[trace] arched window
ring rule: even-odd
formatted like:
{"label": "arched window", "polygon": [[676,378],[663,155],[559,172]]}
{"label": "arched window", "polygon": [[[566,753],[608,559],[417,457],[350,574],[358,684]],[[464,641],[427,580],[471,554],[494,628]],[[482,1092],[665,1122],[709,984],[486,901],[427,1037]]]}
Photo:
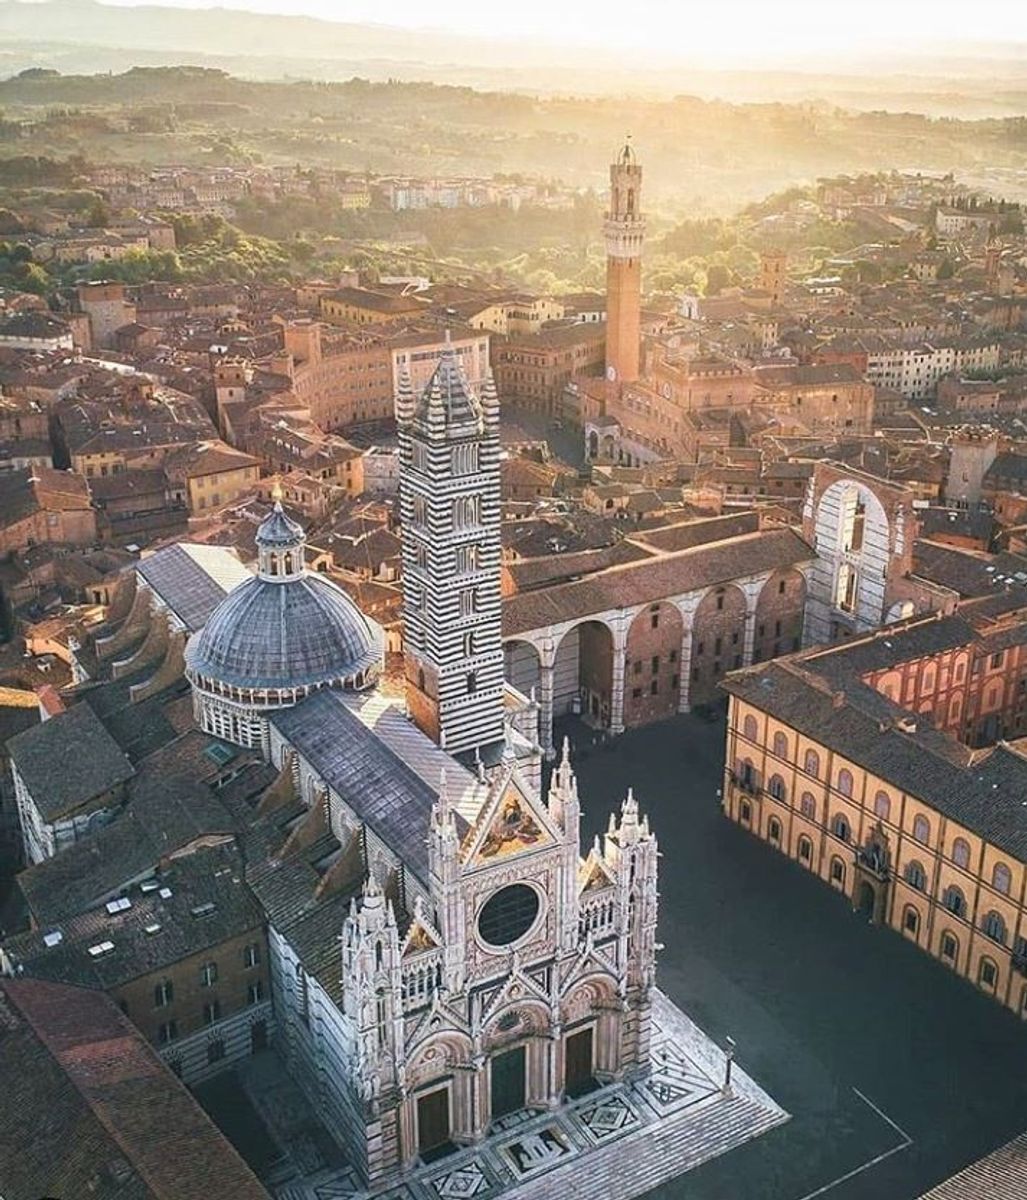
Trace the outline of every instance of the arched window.
{"label": "arched window", "polygon": [[920,915],[917,909],[910,905],[904,909],[903,920],[903,931],[914,937],[918,936],[920,928]]}
{"label": "arched window", "polygon": [[984,933],[995,942],[1004,945],[1006,941],[1006,925],[1002,916],[997,911],[990,911],[984,919],[983,928]]}
{"label": "arched window", "polygon": [[779,731],[774,734],[773,741],[773,751],[774,755],[780,758],[787,758],[788,752],[788,738],[783,732]]}
{"label": "arched window", "polygon": [[953,843],[952,852],[952,858],[954,863],[961,868],[968,869],[970,861],[970,845],[962,838],[957,837]]}
{"label": "arched window", "polygon": [[820,768],[819,756],[815,750],[811,749],[807,749],[804,759],[804,769],[805,773],[813,777],[819,777],[819,766]]}
{"label": "arched window", "polygon": [[837,790],[842,794],[848,797],[852,797],[854,785],[852,773],[847,768],[842,768],[838,773],[837,784]]}
{"label": "arched window", "polygon": [[768,823],[768,839],[776,845],[780,845],[782,829],[780,821],[775,817],[771,817]]}
{"label": "arched window", "polygon": [[944,907],[954,914],[961,917],[965,917],[967,911],[966,900],[962,890],[954,885],[950,885],[945,891],[943,895],[943,903]]}
{"label": "arched window", "polygon": [[844,887],[845,879],[845,865],[842,859],[838,857],[834,857],[831,862],[830,873],[831,882],[839,887]]}
{"label": "arched window", "polygon": [[907,866],[905,870],[905,877],[908,884],[912,887],[919,891],[924,891],[926,886],[926,874],[923,865],[917,860],[912,860]]}
{"label": "arched window", "polygon": [[798,854],[801,861],[810,863],[812,855],[812,840],[808,837],[804,835],[798,839]]}
{"label": "arched window", "polygon": [[923,674],[921,688],[921,692],[929,692],[933,691],[936,680],[936,669],[934,664],[928,664],[925,668]]}
{"label": "arched window", "polygon": [[958,951],[959,947],[958,940],[954,935],[947,931],[943,932],[940,944],[941,955],[949,964],[954,966],[958,959]]}
{"label": "arched window", "polygon": [[750,803],[746,800],[742,800],[740,804],[740,816],[742,823],[747,825],[751,822],[752,810]]}
{"label": "arched window", "polygon": [[997,863],[994,868],[992,876],[992,884],[995,889],[1004,894],[1008,895],[1011,889],[1011,873],[1008,867],[1002,863]]}
{"label": "arched window", "polygon": [[996,986],[998,975],[996,964],[990,958],[982,957],[979,968],[979,983],[982,988],[993,992]]}
{"label": "arched window", "polygon": [[915,840],[923,844],[929,843],[930,839],[930,825],[926,817],[919,815],[915,819],[913,825],[913,836]]}
{"label": "arched window", "polygon": [[757,737],[757,723],[756,719],[751,713],[745,716],[743,723],[743,736],[750,741],[755,741]]}
{"label": "arched window", "polygon": [[888,821],[890,814],[890,810],[891,804],[889,796],[883,791],[878,791],[875,796],[874,810],[877,817],[883,821]]}
{"label": "arched window", "polygon": [[833,817],[831,824],[831,831],[837,838],[845,842],[849,842],[851,834],[849,822],[843,814],[839,813]]}
{"label": "arched window", "polygon": [[800,807],[802,815],[810,820],[815,819],[816,813],[816,801],[814,797],[810,792],[806,791],[801,794]]}
{"label": "arched window", "polygon": [[767,786],[768,793],[775,799],[782,802],[786,801],[786,789],[784,781],[779,774],[773,774],[770,779]]}

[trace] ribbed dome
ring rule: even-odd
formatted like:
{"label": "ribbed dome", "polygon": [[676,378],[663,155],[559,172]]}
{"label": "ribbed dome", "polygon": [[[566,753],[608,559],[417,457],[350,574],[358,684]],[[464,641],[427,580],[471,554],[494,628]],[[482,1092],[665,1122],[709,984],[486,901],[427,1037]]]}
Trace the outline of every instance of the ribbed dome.
{"label": "ribbed dome", "polygon": [[244,582],[230,592],[212,614],[201,632],[190,640],[185,654],[188,673],[234,687],[262,689],[292,689],[339,682],[357,675],[381,661],[383,641],[381,629],[362,614],[345,593],[332,582],[316,574],[306,572],[289,579],[272,581],[258,576]]}

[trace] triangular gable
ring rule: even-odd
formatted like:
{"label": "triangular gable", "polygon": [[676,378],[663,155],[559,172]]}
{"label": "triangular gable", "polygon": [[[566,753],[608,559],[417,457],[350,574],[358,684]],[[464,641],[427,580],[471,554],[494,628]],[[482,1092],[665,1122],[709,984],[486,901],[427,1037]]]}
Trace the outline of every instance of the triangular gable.
{"label": "triangular gable", "polygon": [[548,1004],[551,998],[539,982],[527,975],[520,967],[515,965],[500,988],[496,990],[482,1010],[482,1024],[486,1023],[496,1013],[508,1004],[533,1000]]}
{"label": "triangular gable", "polygon": [[614,881],[600,858],[599,858],[593,849],[586,860],[580,864],[578,875],[579,894],[601,889],[612,886]]}
{"label": "triangular gable", "polygon": [[441,934],[427,917],[422,899],[419,895],[415,901],[414,912],[402,948],[402,957],[406,958],[424,951],[439,949],[442,944]]}
{"label": "triangular gable", "polygon": [[476,866],[500,861],[515,854],[531,851],[558,841],[558,834],[553,828],[544,807],[514,765],[498,775],[467,844],[464,862]]}

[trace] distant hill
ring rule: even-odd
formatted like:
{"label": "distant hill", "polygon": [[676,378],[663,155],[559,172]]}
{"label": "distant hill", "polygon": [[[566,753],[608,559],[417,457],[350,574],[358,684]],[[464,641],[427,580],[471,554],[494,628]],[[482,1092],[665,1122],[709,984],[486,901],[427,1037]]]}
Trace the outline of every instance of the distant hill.
{"label": "distant hill", "polygon": [[802,68],[791,62],[769,70],[706,70],[700,60],[656,67],[626,54],[594,50],[577,56],[560,46],[473,37],[431,28],[432,7],[425,5],[425,29],[403,29],[385,25],[336,22],[301,16],[277,16],[222,9],[189,10],[152,4],[128,8],[87,0],[0,0],[0,78],[33,67],[54,68],[68,74],[120,73],[133,66],[169,66],[183,63],[218,68],[252,78],[346,79],[356,75],[372,80],[428,81],[481,88],[564,94],[631,93],[667,97],[681,92],[738,102],[822,100],[853,109],[923,112],[928,115],[970,117],[1011,116],[1027,112],[1027,55],[1022,47],[966,44],[919,55],[877,55],[872,61],[837,63],[822,58]]}

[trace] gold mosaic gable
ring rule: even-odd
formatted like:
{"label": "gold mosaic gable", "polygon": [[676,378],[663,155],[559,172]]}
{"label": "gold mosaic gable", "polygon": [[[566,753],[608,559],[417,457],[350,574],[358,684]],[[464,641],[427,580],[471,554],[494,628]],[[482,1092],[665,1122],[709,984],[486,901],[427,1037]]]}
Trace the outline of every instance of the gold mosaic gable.
{"label": "gold mosaic gable", "polygon": [[412,955],[422,951],[438,948],[438,943],[432,933],[419,922],[415,920],[410,927],[403,950],[403,956]]}
{"label": "gold mosaic gable", "polygon": [[492,862],[551,842],[551,837],[542,826],[524,797],[511,782],[504,791],[485,834],[480,840],[475,857],[476,862]]}

